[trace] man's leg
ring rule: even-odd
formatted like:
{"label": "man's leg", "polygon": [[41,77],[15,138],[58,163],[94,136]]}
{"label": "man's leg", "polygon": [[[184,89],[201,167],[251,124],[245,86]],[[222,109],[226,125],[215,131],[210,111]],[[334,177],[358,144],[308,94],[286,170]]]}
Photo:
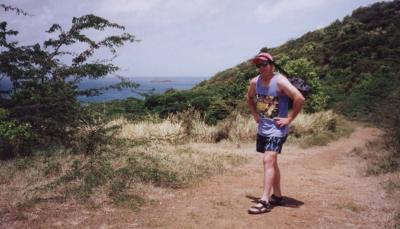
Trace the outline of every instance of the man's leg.
{"label": "man's leg", "polygon": [[281,192],[280,175],[280,170],[278,164],[278,162],[276,162],[275,165],[275,177],[273,187],[273,194],[278,197],[281,197],[282,196]]}
{"label": "man's leg", "polygon": [[277,160],[277,154],[279,153],[272,151],[266,151],[265,150],[263,159],[264,171],[264,190],[263,195],[261,198],[262,200],[269,201],[269,195],[271,191],[271,188],[274,186],[276,174],[277,174],[276,168]]}
{"label": "man's leg", "polygon": [[251,214],[255,214],[264,213],[270,211],[271,207],[269,203],[269,194],[274,184],[274,179],[276,174],[274,165],[276,162],[277,157],[277,153],[272,151],[265,151],[263,156],[264,176],[264,191],[260,201],[255,205],[251,207],[248,211]]}

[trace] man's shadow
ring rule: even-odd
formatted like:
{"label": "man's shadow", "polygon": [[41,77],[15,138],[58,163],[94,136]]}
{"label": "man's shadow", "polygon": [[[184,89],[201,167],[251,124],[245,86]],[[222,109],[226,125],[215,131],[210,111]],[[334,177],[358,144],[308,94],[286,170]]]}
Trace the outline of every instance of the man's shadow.
{"label": "man's shadow", "polygon": [[[283,199],[281,204],[279,205],[274,205],[271,207],[285,207],[294,208],[298,208],[302,205],[304,205],[304,202],[301,201],[287,196],[283,196]],[[254,196],[248,195],[246,195],[246,198],[248,198],[252,200],[252,202],[257,203],[259,202],[260,198]]]}

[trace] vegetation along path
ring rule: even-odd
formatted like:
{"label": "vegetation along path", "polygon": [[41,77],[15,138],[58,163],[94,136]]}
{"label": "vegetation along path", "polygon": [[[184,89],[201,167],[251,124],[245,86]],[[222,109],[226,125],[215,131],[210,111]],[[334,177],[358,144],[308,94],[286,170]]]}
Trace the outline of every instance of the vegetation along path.
{"label": "vegetation along path", "polygon": [[259,215],[249,215],[246,210],[253,204],[251,197],[259,197],[262,193],[262,179],[263,171],[261,159],[262,155],[255,152],[254,144],[239,145],[229,144],[196,144],[192,147],[226,147],[234,151],[239,151],[249,157],[249,162],[225,173],[200,182],[192,187],[178,190],[156,190],[157,200],[146,203],[139,211],[135,212],[126,208],[114,208],[108,202],[101,206],[90,208],[67,202],[63,204],[48,204],[45,211],[41,208],[33,208],[29,214],[24,216],[25,220],[8,220],[7,227],[48,228],[183,228],[367,228],[385,228],[392,216],[396,203],[384,195],[379,177],[367,177],[362,174],[364,164],[361,158],[354,153],[353,149],[362,147],[378,138],[381,133],[378,129],[358,127],[349,137],[340,139],[325,146],[318,146],[306,149],[302,149],[296,146],[284,146],[283,154],[279,157],[281,169],[283,193],[286,199],[286,205],[273,208],[271,212]]}

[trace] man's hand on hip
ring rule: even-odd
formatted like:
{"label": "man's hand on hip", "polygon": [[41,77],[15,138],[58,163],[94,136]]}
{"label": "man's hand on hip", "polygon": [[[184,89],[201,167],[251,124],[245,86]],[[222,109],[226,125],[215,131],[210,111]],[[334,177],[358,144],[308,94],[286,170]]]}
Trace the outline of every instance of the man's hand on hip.
{"label": "man's hand on hip", "polygon": [[283,118],[277,117],[275,118],[274,119],[275,123],[278,128],[281,128],[285,126],[289,125],[290,121],[291,123],[291,118]]}

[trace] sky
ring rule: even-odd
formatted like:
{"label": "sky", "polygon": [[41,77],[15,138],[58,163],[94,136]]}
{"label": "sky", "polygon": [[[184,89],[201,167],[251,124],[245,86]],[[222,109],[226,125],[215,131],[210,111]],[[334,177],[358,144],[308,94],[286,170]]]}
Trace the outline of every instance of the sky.
{"label": "sky", "polygon": [[[255,56],[262,47],[272,48],[283,44],[287,41],[301,36],[305,33],[327,26],[337,19],[341,19],[359,7],[373,4],[377,0],[218,0],[39,0],[7,0],[0,3],[23,9],[33,16],[19,16],[14,13],[0,11],[0,21],[7,20],[9,28],[19,30],[17,40],[22,44],[41,43],[51,36],[45,32],[54,23],[60,24],[65,30],[69,28],[73,17],[77,17],[87,14],[94,14],[126,27],[126,31],[134,35],[140,42],[129,43],[118,49],[118,55],[112,62],[121,68],[118,74],[129,77],[210,77],[219,72],[232,67]],[[88,31],[88,35],[97,40],[111,34],[116,31],[108,31],[98,32]],[[110,58],[112,54],[102,51],[95,58]]]}

